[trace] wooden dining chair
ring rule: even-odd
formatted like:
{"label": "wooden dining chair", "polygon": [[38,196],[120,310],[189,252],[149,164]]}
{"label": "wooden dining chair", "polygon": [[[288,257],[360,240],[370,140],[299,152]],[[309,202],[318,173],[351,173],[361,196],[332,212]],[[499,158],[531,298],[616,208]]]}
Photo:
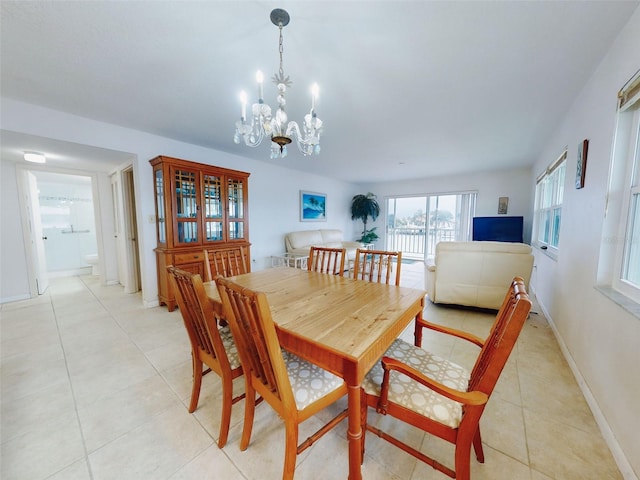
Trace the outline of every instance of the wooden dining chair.
{"label": "wooden dining chair", "polygon": [[245,389],[247,397],[243,430],[240,449],[245,450],[250,443],[255,407],[252,401],[257,391],[285,422],[285,452],[283,480],[293,479],[297,455],[305,450],[347,416],[347,409],[341,412],[305,441],[298,445],[298,425],[347,394],[347,386],[343,379],[293,354],[281,349],[267,299],[265,294],[242,287],[228,279],[218,276],[216,282],[223,305],[225,317],[229,323],[238,348],[245,373]]}
{"label": "wooden dining chair", "polygon": [[[400,285],[401,264],[402,258],[402,252],[396,252],[376,250],[361,249],[357,249],[354,263],[353,278],[373,282],[391,284],[398,286]],[[393,267],[394,261],[396,265],[395,274],[393,272]]]}
{"label": "wooden dining chair", "polygon": [[[377,435],[452,478],[460,480],[469,480],[471,448],[473,444],[477,460],[484,464],[484,457],[479,425],[481,416],[512,350],[531,308],[531,304],[522,278],[516,277],[512,282],[487,338],[483,340],[466,332],[439,326],[434,330],[464,339],[480,347],[480,352],[470,373],[465,368],[400,339],[395,340],[382,359],[367,375],[362,386],[362,428]],[[375,408],[378,413],[395,417],[455,445],[454,470],[383,431],[367,423],[367,407]],[[364,459],[364,438],[361,452]],[[424,328],[431,328],[427,321]]]}
{"label": "wooden dining chair", "polygon": [[[232,405],[245,397],[244,393],[233,398],[233,380],[243,374],[237,349],[230,330],[228,326],[219,328],[211,301],[207,296],[200,275],[188,272],[168,265],[169,278],[190,340],[192,352],[193,380],[192,392],[188,413],[193,413],[197,407],[203,376],[213,370],[222,380],[222,401],[221,420],[218,445],[221,449],[225,446],[229,430]],[[203,372],[203,364],[207,365],[208,369]]]}
{"label": "wooden dining chair", "polygon": [[204,250],[205,264],[205,281],[212,281],[217,275],[221,275],[225,277],[234,276],[250,272],[246,259],[245,249],[242,245],[238,247],[212,250]]}
{"label": "wooden dining chair", "polygon": [[313,245],[310,249],[309,259],[307,263],[308,270],[322,273],[326,273],[343,276],[346,253],[346,249],[342,248],[314,247]]}

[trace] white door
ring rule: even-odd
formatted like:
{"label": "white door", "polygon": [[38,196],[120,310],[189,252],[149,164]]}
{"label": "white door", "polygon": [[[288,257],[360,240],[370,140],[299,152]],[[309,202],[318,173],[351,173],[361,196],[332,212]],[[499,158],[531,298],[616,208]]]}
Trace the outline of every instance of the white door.
{"label": "white door", "polygon": [[120,181],[120,173],[118,172],[111,176],[112,197],[113,207],[113,221],[114,229],[113,234],[116,244],[116,249],[118,273],[118,282],[126,288],[127,280],[127,267],[126,252],[125,237],[123,233],[122,214],[122,207]]}
{"label": "white door", "polygon": [[124,222],[124,231],[126,239],[125,243],[127,263],[127,282],[125,290],[126,293],[134,293],[140,290],[141,279],[139,256],[137,222],[134,185],[133,168],[129,168],[122,172],[122,182]]}
{"label": "white door", "polygon": [[29,215],[30,233],[30,240],[35,269],[37,290],[39,295],[43,294],[49,286],[44,243],[46,239],[43,235],[43,230],[41,220],[39,199],[38,198],[38,190],[36,177],[30,172],[26,172],[28,176],[27,206]]}

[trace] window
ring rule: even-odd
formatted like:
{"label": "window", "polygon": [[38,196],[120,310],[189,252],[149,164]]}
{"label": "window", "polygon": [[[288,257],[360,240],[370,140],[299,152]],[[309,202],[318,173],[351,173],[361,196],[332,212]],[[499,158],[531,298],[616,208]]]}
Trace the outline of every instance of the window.
{"label": "window", "polygon": [[637,315],[640,302],[640,71],[638,71],[618,93],[618,108],[609,175],[603,230],[598,269],[597,288],[602,292],[624,308]]}
{"label": "window", "polygon": [[621,209],[619,220],[618,238],[622,241],[617,244],[615,276],[612,287],[640,303],[640,74],[636,74],[627,88],[623,89],[619,95],[620,99],[616,132],[616,138],[614,144],[614,158],[620,153],[620,169],[624,168],[625,173],[622,177],[622,194]]}
{"label": "window", "polygon": [[386,199],[386,211],[387,219],[385,245],[387,250],[403,251],[403,260],[422,259],[433,257],[435,253],[435,245],[441,241],[466,241],[471,240],[471,227],[475,209],[477,192],[457,192],[453,193],[405,197],[391,197]]}
{"label": "window", "polygon": [[560,230],[566,166],[567,151],[565,150],[562,155],[549,166],[537,179],[535,195],[533,243],[555,256],[558,250]]}

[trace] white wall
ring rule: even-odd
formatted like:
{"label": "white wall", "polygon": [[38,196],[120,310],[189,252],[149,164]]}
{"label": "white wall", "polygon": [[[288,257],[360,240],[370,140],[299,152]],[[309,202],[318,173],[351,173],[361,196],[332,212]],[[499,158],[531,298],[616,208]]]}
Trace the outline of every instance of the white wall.
{"label": "white wall", "polygon": [[29,280],[27,274],[27,261],[24,246],[23,230],[18,202],[18,190],[15,163],[0,161],[0,286],[0,303],[26,299],[30,297]]}
{"label": "white wall", "polygon": [[[531,170],[527,168],[510,170],[476,173],[466,175],[446,176],[406,181],[369,184],[361,185],[362,193],[371,192],[377,195],[381,208],[385,208],[385,197],[393,196],[435,194],[466,191],[478,191],[476,211],[476,216],[497,216],[498,198],[504,196],[509,197],[508,216],[524,216],[524,238],[527,243],[530,237],[532,216],[532,186],[530,182]],[[369,227],[377,227],[377,232],[384,232],[385,222],[385,216],[382,211],[376,222],[371,223]]]}
{"label": "white wall", "polygon": [[[156,245],[155,224],[149,220],[155,215],[153,193],[152,170],[148,161],[159,154],[250,172],[249,185],[249,213],[252,268],[258,270],[270,265],[270,256],[284,251],[284,235],[287,231],[321,228],[340,228],[349,237],[354,228],[349,213],[350,200],[354,193],[354,186],[340,181],[300,172],[206,148],[197,146],[16,101],[2,98],[2,129],[119,151],[132,153],[138,157],[134,165],[134,174],[139,228],[143,298],[146,305],[157,304],[157,281],[154,249]],[[26,272],[25,253],[21,239],[12,237],[5,240],[5,235],[13,230],[21,234],[19,211],[3,208],[1,217],[2,239],[0,246],[1,275],[0,280],[0,299],[29,296],[28,281],[21,274],[17,280],[8,272]],[[327,193],[327,222],[299,222],[299,189]],[[2,165],[2,205],[11,205],[17,201],[17,193],[14,167],[3,160]],[[110,235],[114,228],[103,225],[103,235]],[[108,181],[101,184],[100,188],[108,189]]]}
{"label": "white wall", "polygon": [[[636,11],[580,94],[535,164],[530,182],[535,183],[535,177],[569,145],[558,259],[553,260],[539,251],[535,251],[537,271],[532,281],[539,303],[555,327],[560,342],[591,406],[602,425],[626,478],[637,478],[640,474],[640,358],[640,319],[630,314],[594,288],[600,252],[607,183],[616,115],[616,93],[640,67],[640,9]],[[579,190],[574,187],[578,145],[584,138],[589,140],[585,187]]]}

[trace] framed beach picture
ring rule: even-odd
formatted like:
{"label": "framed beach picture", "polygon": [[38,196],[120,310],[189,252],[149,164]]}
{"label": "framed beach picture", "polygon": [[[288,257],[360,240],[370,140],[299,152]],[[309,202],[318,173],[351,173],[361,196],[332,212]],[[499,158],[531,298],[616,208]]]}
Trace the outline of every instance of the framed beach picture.
{"label": "framed beach picture", "polygon": [[300,221],[326,221],[326,194],[314,192],[300,191]]}

